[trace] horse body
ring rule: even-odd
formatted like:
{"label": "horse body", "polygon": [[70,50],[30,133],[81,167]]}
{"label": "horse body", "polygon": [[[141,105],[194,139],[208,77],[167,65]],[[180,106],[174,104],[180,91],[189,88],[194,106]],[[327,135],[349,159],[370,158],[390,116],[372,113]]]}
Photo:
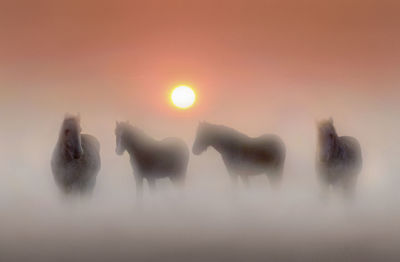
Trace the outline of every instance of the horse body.
{"label": "horse body", "polygon": [[70,193],[74,192],[79,193],[91,193],[95,185],[96,177],[101,167],[100,152],[100,144],[96,138],[87,134],[80,134],[79,120],[68,116],[64,121],[57,144],[54,150],[51,162],[51,167],[56,183],[64,193]]}
{"label": "horse body", "polygon": [[262,173],[266,169],[280,165],[282,156],[280,154],[281,142],[277,136],[267,136],[265,135],[260,137],[243,139],[241,142],[227,150],[225,148],[218,150],[223,156],[224,161],[227,166],[231,167],[232,171],[239,174],[244,173],[251,175],[257,175]]}
{"label": "horse body", "polygon": [[185,178],[189,159],[189,151],[186,145],[181,139],[175,138],[166,138],[160,141],[158,141],[149,137],[140,130],[126,123],[117,123],[116,134],[117,146],[116,153],[120,155],[126,150],[130,156],[130,161],[135,175],[138,196],[141,196],[142,190],[143,179],[147,180],[151,189],[155,184],[155,180],[159,178],[164,178],[168,177],[174,184],[182,184]]}
{"label": "horse body", "polygon": [[198,128],[196,140],[193,146],[193,153],[198,155],[210,146],[214,147],[221,155],[225,165],[233,181],[236,181],[237,177],[241,177],[244,182],[247,182],[248,176],[263,174],[267,174],[271,183],[275,185],[280,181],[283,170],[286,152],[284,144],[278,136],[274,135],[264,135],[253,138],[247,136],[227,127],[214,125],[207,123],[201,123]]}
{"label": "horse body", "polygon": [[127,150],[129,153],[132,166],[136,170],[147,177],[161,178],[168,177],[174,178],[183,175],[182,165],[187,165],[188,161],[189,152],[184,142],[176,138],[167,138],[160,141],[154,141],[151,145],[147,144],[145,148],[137,148],[132,147]]}
{"label": "horse body", "polygon": [[333,122],[330,118],[330,120],[319,123],[319,150],[317,154],[317,172],[323,188],[326,192],[331,186],[341,188],[347,196],[351,196],[354,192],[358,174],[360,173],[362,166],[362,157],[361,146],[356,138],[348,136],[338,136],[333,126]]}

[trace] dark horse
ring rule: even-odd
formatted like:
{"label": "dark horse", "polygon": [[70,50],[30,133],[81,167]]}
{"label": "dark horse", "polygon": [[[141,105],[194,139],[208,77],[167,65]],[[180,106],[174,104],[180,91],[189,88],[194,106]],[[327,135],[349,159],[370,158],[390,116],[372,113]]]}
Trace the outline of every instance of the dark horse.
{"label": "dark horse", "polygon": [[357,177],[361,170],[362,166],[362,157],[360,144],[355,138],[347,136],[338,136],[334,127],[332,117],[331,119],[319,122],[317,125],[318,129],[318,143],[316,167],[323,191],[324,196],[331,186],[341,188],[346,197],[352,197],[356,183]]}
{"label": "dark horse", "polygon": [[52,171],[56,182],[60,189],[65,193],[69,193],[73,192],[78,193],[91,193],[95,185],[97,175],[100,169],[100,145],[97,139],[91,135],[81,134],[80,120],[79,116],[66,116],[61,127],[58,140],[52,156],[51,165]]}
{"label": "dark horse", "polygon": [[214,147],[221,155],[232,180],[236,185],[237,177],[241,177],[243,182],[248,183],[248,175],[267,174],[271,185],[275,186],[279,184],[281,180],[284,166],[286,151],[285,146],[281,139],[275,135],[264,135],[254,138],[249,137],[231,128],[220,125],[215,125],[203,122],[199,124],[195,141],[192,150],[195,155],[199,155],[210,146]]}
{"label": "dark horse", "polygon": [[181,139],[175,138],[168,138],[158,141],[148,136],[141,130],[133,126],[126,122],[117,122],[115,131],[116,139],[116,153],[121,156],[125,150],[128,151],[136,182],[137,194],[139,198],[142,196],[142,187],[144,177],[147,181],[151,189],[155,187],[155,179],[167,177],[176,185],[182,185],[185,179],[189,157],[189,151],[186,144]]}

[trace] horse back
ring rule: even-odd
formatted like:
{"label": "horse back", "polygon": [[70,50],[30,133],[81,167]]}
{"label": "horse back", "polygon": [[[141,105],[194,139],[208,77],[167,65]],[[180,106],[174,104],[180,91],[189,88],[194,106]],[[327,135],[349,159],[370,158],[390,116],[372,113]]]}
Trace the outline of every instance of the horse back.
{"label": "horse back", "polygon": [[82,146],[84,153],[81,164],[96,174],[100,169],[101,162],[100,157],[100,144],[99,142],[94,136],[86,134],[82,134],[81,136],[81,140]]}
{"label": "horse back", "polygon": [[170,138],[166,138],[160,141],[159,145],[160,150],[165,151],[167,151],[167,153],[175,153],[180,155],[187,156],[189,155],[189,150],[185,142],[182,140],[178,138],[172,137],[168,137]]}
{"label": "horse back", "polygon": [[285,158],[286,152],[285,144],[279,136],[270,134],[266,134],[261,136],[254,139],[255,144],[260,145],[258,146],[264,149],[264,150],[271,151],[271,153],[278,155],[281,157]]}
{"label": "horse back", "polygon": [[183,140],[176,138],[166,138],[160,141],[154,141],[141,149],[140,153],[138,152],[131,156],[131,163],[134,169],[138,169],[144,176],[156,176],[162,177],[174,174],[186,172],[186,170],[189,158],[189,150],[186,144]]}
{"label": "horse back", "polygon": [[361,147],[360,144],[356,138],[349,136],[341,136],[340,139],[341,146],[343,147],[344,154],[343,158],[349,161],[353,161],[356,165],[361,165],[362,159]]}
{"label": "horse back", "polygon": [[82,134],[81,136],[82,146],[85,148],[99,152],[100,150],[100,144],[98,140],[94,136],[87,134]]}
{"label": "horse back", "polygon": [[284,162],[286,153],[285,147],[283,142],[278,136],[274,135],[267,134],[254,138],[249,138],[244,140],[240,140],[236,141],[236,145],[235,149],[224,153],[228,153],[228,158],[231,158],[233,162],[243,163],[243,161],[251,165],[270,166],[282,166]]}

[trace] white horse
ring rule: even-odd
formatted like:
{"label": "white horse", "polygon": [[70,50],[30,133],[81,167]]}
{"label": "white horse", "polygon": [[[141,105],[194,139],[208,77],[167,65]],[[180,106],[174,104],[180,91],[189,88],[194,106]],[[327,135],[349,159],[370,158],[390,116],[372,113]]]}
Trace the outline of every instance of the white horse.
{"label": "white horse", "polygon": [[58,140],[52,156],[51,165],[52,170],[55,181],[61,191],[67,194],[70,193],[91,193],[95,185],[97,175],[101,167],[100,152],[100,145],[97,139],[91,135],[81,134],[80,120],[80,116],[66,116],[61,127]]}
{"label": "white horse", "polygon": [[140,200],[142,193],[143,179],[146,179],[150,188],[154,188],[156,179],[168,177],[173,183],[180,186],[184,183],[189,159],[189,150],[185,142],[178,138],[168,138],[158,141],[148,136],[141,130],[133,126],[126,122],[117,122],[115,131],[116,139],[116,154],[121,155],[126,151],[129,153],[131,165],[133,169],[136,182],[137,196]]}

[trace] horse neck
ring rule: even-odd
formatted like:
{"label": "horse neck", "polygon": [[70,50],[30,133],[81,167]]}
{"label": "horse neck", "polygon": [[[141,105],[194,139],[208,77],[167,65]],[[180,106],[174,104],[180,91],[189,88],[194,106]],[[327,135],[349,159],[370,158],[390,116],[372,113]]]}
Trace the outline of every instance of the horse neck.
{"label": "horse neck", "polygon": [[124,143],[126,149],[130,155],[135,155],[139,154],[145,150],[146,144],[149,144],[150,142],[148,138],[146,137],[137,137],[137,135],[134,135],[129,132],[125,135]]}
{"label": "horse neck", "polygon": [[65,149],[65,144],[64,144],[61,136],[60,136],[57,142],[57,146],[56,147],[55,152],[57,152],[57,154],[63,158],[67,159],[70,158],[70,157]]}
{"label": "horse neck", "polygon": [[340,155],[342,150],[343,150],[343,146],[344,146],[342,141],[338,135],[335,135],[335,139],[334,148],[332,149],[333,151],[333,155],[336,156]]}
{"label": "horse neck", "polygon": [[[335,157],[339,154],[340,154],[341,143],[338,135],[335,134],[334,137],[334,141],[333,146],[332,146],[329,148],[330,152],[330,157],[331,159],[335,159]],[[319,153],[322,154],[322,153],[323,152]]]}
{"label": "horse neck", "polygon": [[224,132],[224,130],[215,130],[210,134],[210,138],[209,145],[211,146],[217,151],[221,154],[224,154],[229,152],[228,148],[232,148],[232,144],[235,139],[229,132]]}
{"label": "horse neck", "polygon": [[66,145],[63,137],[61,133],[57,142],[57,149],[59,154],[65,159],[69,160],[73,159],[71,157],[68,153],[66,149]]}

